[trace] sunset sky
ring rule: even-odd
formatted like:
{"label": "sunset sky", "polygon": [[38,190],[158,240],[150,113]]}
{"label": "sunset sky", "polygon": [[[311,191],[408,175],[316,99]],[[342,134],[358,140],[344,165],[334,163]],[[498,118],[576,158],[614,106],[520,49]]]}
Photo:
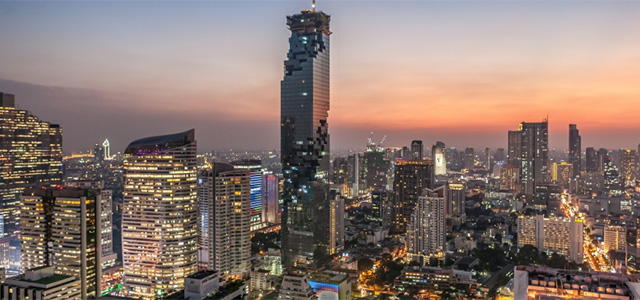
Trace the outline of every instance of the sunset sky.
{"label": "sunset sky", "polygon": [[[429,147],[439,139],[448,146],[506,148],[507,130],[515,129],[520,121],[540,121],[549,115],[551,147],[567,149],[568,123],[578,123],[583,149],[589,146],[614,148],[637,147],[640,142],[640,1],[318,1],[318,8],[331,15],[331,106],[329,121],[332,149],[363,148],[371,130],[377,142],[386,134],[385,146],[407,146],[412,139],[422,139]],[[15,94],[18,106],[64,128],[64,153],[86,149],[108,137],[115,151],[122,151],[130,141],[147,136],[172,133],[195,128],[200,151],[235,148],[258,149],[279,147],[280,82],[289,41],[285,17],[310,7],[310,1],[120,2],[0,2],[0,91]]]}

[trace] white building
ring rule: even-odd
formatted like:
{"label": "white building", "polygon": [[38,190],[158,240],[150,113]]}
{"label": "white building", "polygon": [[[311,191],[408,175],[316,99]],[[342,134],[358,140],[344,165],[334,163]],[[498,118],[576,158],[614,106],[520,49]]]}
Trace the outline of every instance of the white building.
{"label": "white building", "polygon": [[412,215],[407,227],[407,236],[406,240],[407,252],[407,259],[425,263],[427,257],[442,253],[445,249],[445,185],[434,190],[425,189],[423,195],[419,197]]}
{"label": "white building", "polygon": [[124,285],[130,296],[152,299],[170,294],[183,288],[184,278],[197,271],[197,208],[196,204],[197,168],[195,133],[193,129],[182,133],[145,138],[133,142],[125,149],[123,206],[122,217],[122,241],[124,276]]}
{"label": "white building", "polygon": [[184,299],[189,300],[200,300],[218,291],[220,284],[220,280],[218,272],[212,271],[200,271],[185,278],[184,283]]}
{"label": "white building", "polygon": [[540,251],[544,251],[549,253],[554,252],[565,256],[570,260],[580,263],[583,261],[584,225],[582,219],[573,219],[554,217],[545,218],[542,214],[535,216],[520,216],[517,221],[518,233],[518,249],[525,245],[531,245],[535,247]]}
{"label": "white building", "polygon": [[78,300],[82,299],[81,285],[80,280],[72,276],[55,274],[53,267],[44,267],[28,270],[22,275],[8,279],[6,279],[4,283],[0,285],[0,300],[20,300],[24,299],[45,300]]}
{"label": "white building", "polygon": [[214,163],[212,169],[202,171],[198,188],[198,205],[200,209],[198,227],[200,234],[199,264],[201,268],[219,271],[221,277],[236,275],[248,274],[250,265],[250,239],[251,235],[250,204],[250,170],[235,169],[232,165],[224,163]]}
{"label": "white building", "polygon": [[311,287],[309,282],[307,278],[305,277],[289,275],[285,275],[283,279],[282,284],[279,291],[278,299],[285,300],[309,300],[318,299],[315,293]]}

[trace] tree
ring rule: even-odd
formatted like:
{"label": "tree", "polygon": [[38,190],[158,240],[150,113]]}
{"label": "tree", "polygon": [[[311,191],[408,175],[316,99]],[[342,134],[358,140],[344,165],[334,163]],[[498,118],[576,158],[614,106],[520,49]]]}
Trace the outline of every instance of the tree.
{"label": "tree", "polygon": [[531,265],[540,264],[541,260],[540,258],[540,254],[537,248],[531,245],[525,245],[518,250],[517,259],[518,264],[525,265]]}
{"label": "tree", "polygon": [[374,263],[371,259],[367,258],[362,258],[358,260],[358,270],[359,272],[363,272],[367,270],[369,270],[373,267]]}

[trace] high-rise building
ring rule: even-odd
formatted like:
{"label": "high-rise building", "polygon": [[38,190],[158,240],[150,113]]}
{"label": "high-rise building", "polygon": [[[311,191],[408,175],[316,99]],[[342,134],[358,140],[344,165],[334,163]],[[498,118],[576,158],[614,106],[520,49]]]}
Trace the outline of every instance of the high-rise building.
{"label": "high-rise building", "polygon": [[589,173],[593,173],[598,172],[598,158],[596,150],[592,147],[588,147],[585,151],[586,151],[585,158],[585,171]]}
{"label": "high-rise building", "polygon": [[434,175],[437,176],[446,175],[447,169],[445,153],[445,143],[438,141],[432,148],[432,154],[431,152],[432,160],[434,163]]}
{"label": "high-rise building", "polygon": [[569,189],[576,184],[571,182],[573,182],[575,172],[574,171],[575,166],[573,164],[563,161],[559,164],[555,162],[552,165],[552,180],[560,185],[565,189]]}
{"label": "high-rise building", "polygon": [[620,182],[620,179],[617,167],[614,165],[612,156],[610,152],[607,152],[602,158],[602,165],[604,176],[604,187],[607,192],[611,195],[618,195],[622,194],[622,186]]}
{"label": "high-rise building", "polygon": [[445,249],[445,185],[434,190],[425,189],[423,194],[417,200],[414,210],[407,227],[407,237],[406,241],[407,253],[407,259],[416,261],[422,264],[428,261],[428,257],[442,253]]}
{"label": "high-rise building", "polygon": [[495,153],[493,159],[495,163],[504,163],[506,162],[505,149],[503,148],[498,148]]}
{"label": "high-rise building", "polygon": [[377,189],[372,191],[371,195],[372,207],[372,218],[375,220],[382,221],[384,217],[385,213],[385,205],[391,201],[390,197],[392,196],[391,192],[386,190]]}
{"label": "high-rise building", "polygon": [[627,233],[626,228],[620,225],[605,225],[604,230],[604,248],[605,252],[614,251],[626,251],[627,242],[626,237]]}
{"label": "high-rise building", "polygon": [[291,268],[299,259],[311,260],[314,256],[316,260],[326,257],[327,249],[330,243],[330,228],[328,220],[330,216],[329,193],[329,141],[328,126],[330,67],[330,16],[323,12],[316,12],[315,8],[287,17],[287,24],[291,32],[287,59],[284,63],[284,77],[281,83],[281,159],[284,179],[282,225],[281,231],[283,265]]}
{"label": "high-rise building", "polygon": [[576,178],[580,173],[582,169],[581,166],[582,166],[581,161],[582,161],[581,152],[581,136],[579,135],[579,131],[576,124],[569,124],[569,161],[567,161],[573,165],[573,177]]}
{"label": "high-rise building", "polygon": [[[524,122],[520,123],[518,131],[509,131],[509,151],[510,155],[509,160],[510,163],[516,162],[520,168],[520,179],[522,187],[522,193],[529,195],[533,195],[536,185],[540,185],[546,183],[548,179],[548,167],[549,163],[548,156],[548,123],[545,119],[543,122],[531,123]],[[519,160],[514,156],[520,153]],[[519,138],[520,146],[516,145]]]}
{"label": "high-rise building", "polygon": [[469,147],[465,149],[464,156],[464,168],[468,169],[466,170],[471,170],[474,168],[475,162],[475,153],[474,148]]}
{"label": "high-rise building", "polygon": [[508,133],[508,153],[507,162],[512,165],[517,166],[519,169],[521,165],[522,153],[522,130],[518,130],[512,131],[511,129]]}
{"label": "high-rise building", "polygon": [[[100,190],[75,188],[27,188],[21,198],[21,237],[22,267],[25,272],[30,269],[46,266],[53,266],[57,274],[73,276],[81,281],[82,300],[101,294],[102,250],[101,236],[103,229],[111,224],[103,224],[102,211],[103,207],[102,202],[103,195]],[[110,203],[111,198],[103,200]]]}
{"label": "high-rise building", "polygon": [[251,230],[257,230],[263,227],[262,212],[263,207],[262,182],[262,176],[263,172],[261,160],[251,159],[246,159],[230,163],[238,169],[245,169],[250,170],[250,185],[251,191],[250,195],[251,201]]}
{"label": "high-rise building", "polygon": [[636,150],[625,149],[621,149],[620,170],[620,175],[621,179],[620,182],[623,187],[634,187],[636,184]]}
{"label": "high-rise building", "polygon": [[597,160],[598,172],[600,172],[603,176],[605,172],[605,161],[607,160],[606,158],[609,152],[607,149],[601,148],[597,151]]}
{"label": "high-rise building", "polygon": [[546,218],[541,214],[536,216],[521,216],[517,218],[518,238],[518,248],[528,244],[536,247],[539,251],[554,252],[565,256],[571,260],[579,263],[583,262],[584,224],[582,219],[573,219],[553,217]]}
{"label": "high-rise building", "polygon": [[[0,93],[0,219],[4,221],[0,237],[19,235],[19,208],[20,196],[26,187],[59,183],[62,179],[62,130],[59,125],[43,121],[28,111],[16,109],[15,95]],[[12,274],[10,269],[7,274]]]}
{"label": "high-rise building", "polygon": [[397,159],[395,166],[393,210],[392,221],[390,232],[396,234],[400,234],[405,233],[407,224],[415,208],[415,204],[426,188],[433,188],[433,163],[429,160],[411,160]]}
{"label": "high-rise building", "polygon": [[363,156],[364,178],[367,190],[371,191],[375,189],[387,189],[387,173],[391,164],[386,158],[385,153],[383,148],[376,147],[375,144],[370,144]]}
{"label": "high-rise building", "polygon": [[263,209],[263,218],[264,222],[271,224],[280,224],[280,216],[279,193],[279,178],[272,173],[268,173],[263,175],[263,187],[262,191]]}
{"label": "high-rise building", "polygon": [[251,254],[250,249],[251,230],[250,211],[250,186],[251,174],[249,170],[236,169],[233,165],[224,163],[214,163],[212,169],[201,172],[198,188],[199,224],[199,237],[200,241],[199,258],[199,265],[207,270],[218,271],[222,277],[233,275],[242,275],[248,273]]}
{"label": "high-rise building", "polygon": [[422,140],[413,140],[411,144],[411,160],[422,160],[423,156],[423,145]]}
{"label": "high-rise building", "polygon": [[330,230],[331,238],[330,246],[328,250],[330,254],[334,254],[344,249],[345,225],[345,199],[339,194],[332,195],[330,203],[330,208],[331,214],[330,218],[331,226]]}
{"label": "high-rise building", "polygon": [[464,183],[446,183],[446,190],[445,194],[446,198],[445,207],[445,214],[447,222],[448,227],[459,226],[466,221],[465,205],[466,191],[466,187]]}
{"label": "high-rise building", "polygon": [[124,275],[124,285],[131,295],[149,300],[164,296],[183,287],[185,277],[197,272],[197,216],[196,195],[197,191],[196,148],[195,133],[192,129],[182,133],[144,138],[131,142],[125,151],[124,171],[125,169],[122,217],[122,240]]}

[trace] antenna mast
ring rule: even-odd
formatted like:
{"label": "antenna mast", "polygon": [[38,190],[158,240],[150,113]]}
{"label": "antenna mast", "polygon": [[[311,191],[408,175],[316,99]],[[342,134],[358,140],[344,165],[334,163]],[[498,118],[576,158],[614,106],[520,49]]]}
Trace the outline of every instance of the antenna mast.
{"label": "antenna mast", "polygon": [[316,0],[312,0],[312,12],[316,12]]}

